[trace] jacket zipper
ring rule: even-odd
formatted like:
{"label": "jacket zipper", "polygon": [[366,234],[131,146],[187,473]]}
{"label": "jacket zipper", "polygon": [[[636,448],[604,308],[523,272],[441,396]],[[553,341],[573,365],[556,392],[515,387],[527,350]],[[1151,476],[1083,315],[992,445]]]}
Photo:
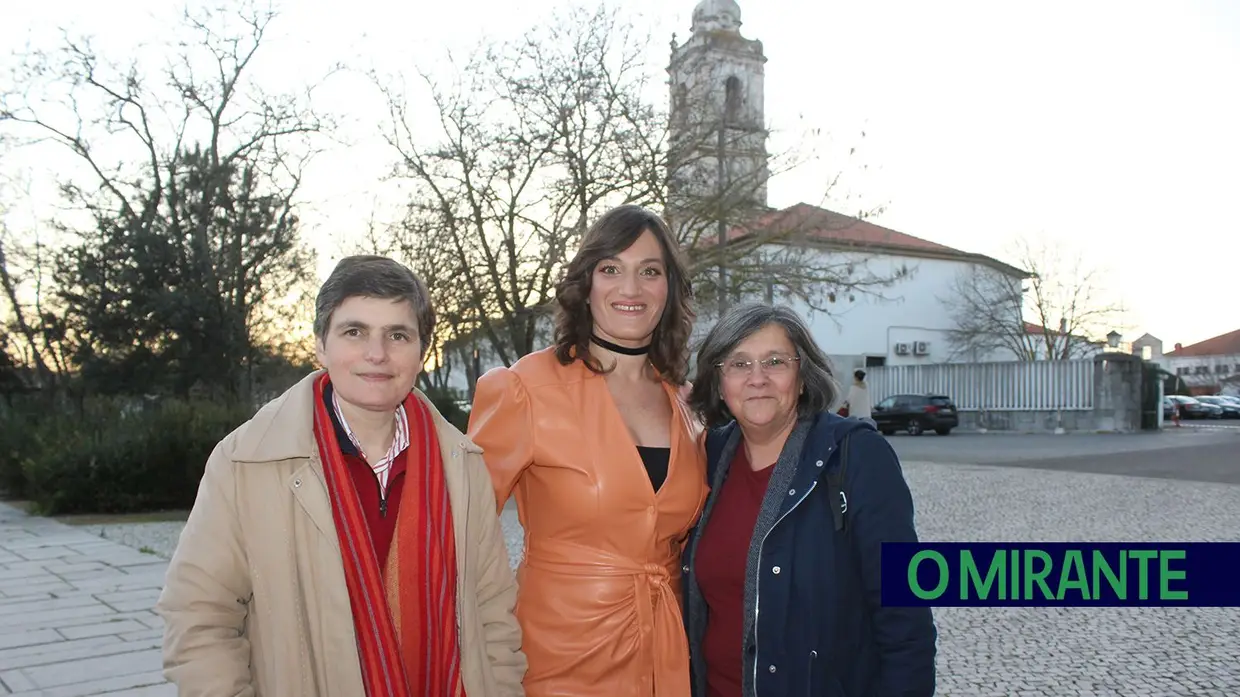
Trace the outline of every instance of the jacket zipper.
{"label": "jacket zipper", "polygon": [[383,487],[378,480],[378,475],[376,475],[376,483],[379,493],[379,510],[381,518],[385,518],[388,508],[387,497]]}
{"label": "jacket zipper", "polygon": [[[760,603],[760,580],[762,576],[762,570],[759,566],[755,583],[754,637],[753,677],[754,697],[757,697],[758,691],[757,673],[758,667],[758,658],[760,654],[758,639],[758,623]],[[776,520],[763,536],[759,544],[759,565],[761,564],[762,550],[766,539],[779,523],[802,503],[816,487],[818,480],[814,480],[804,494]]]}

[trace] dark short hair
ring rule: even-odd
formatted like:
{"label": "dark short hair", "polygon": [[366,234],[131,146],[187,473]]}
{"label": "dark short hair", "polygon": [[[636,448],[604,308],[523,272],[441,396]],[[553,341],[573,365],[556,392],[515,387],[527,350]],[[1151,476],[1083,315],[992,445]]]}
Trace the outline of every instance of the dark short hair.
{"label": "dark short hair", "polygon": [[566,365],[579,358],[595,373],[604,371],[588,351],[594,321],[587,301],[591,291],[594,271],[600,261],[617,255],[627,249],[647,230],[654,235],[663,251],[668,293],[662,315],[654,331],[648,356],[651,364],[665,380],[676,385],[684,384],[689,354],[688,344],[694,318],[692,307],[692,287],[682,255],[667,224],[655,213],[636,205],[622,205],[607,212],[587,230],[577,253],[569,263],[563,278],[556,287],[557,313],[555,333],[555,353],[559,361]]}
{"label": "dark short hair", "polygon": [[721,372],[717,367],[747,338],[770,325],[778,325],[784,329],[799,359],[798,366],[799,376],[804,388],[798,399],[797,408],[801,418],[808,418],[831,408],[840,394],[829,359],[814,340],[806,324],[796,312],[786,307],[758,303],[738,306],[725,313],[709,332],[698,351],[696,373],[688,402],[708,426],[716,426],[729,422],[734,418],[723,399],[721,385]]}
{"label": "dark short hair", "polygon": [[316,299],[316,312],[313,327],[316,340],[324,341],[334,312],[350,297],[365,297],[408,301],[414,310],[422,353],[424,356],[433,336],[436,320],[436,316],[424,283],[407,267],[387,257],[371,255],[355,255],[341,259],[321,287]]}
{"label": "dark short hair", "polygon": [[866,371],[858,369],[854,373],[854,378],[859,381],[863,381],[866,375]]}

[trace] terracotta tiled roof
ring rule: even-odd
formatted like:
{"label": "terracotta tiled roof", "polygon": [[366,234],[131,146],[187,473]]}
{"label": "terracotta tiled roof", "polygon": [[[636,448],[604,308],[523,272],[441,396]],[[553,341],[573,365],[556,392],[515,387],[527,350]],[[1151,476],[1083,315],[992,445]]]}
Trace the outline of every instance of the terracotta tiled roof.
{"label": "terracotta tiled roof", "polygon": [[973,261],[986,264],[1011,274],[1027,277],[1029,273],[983,255],[967,252],[887,228],[856,218],[805,203],[799,203],[791,207],[766,213],[748,225],[735,227],[729,231],[727,237],[730,243],[740,241],[759,231],[787,232],[792,237],[834,245],[851,246],[870,250]]}
{"label": "terracotta tiled roof", "polygon": [[1170,357],[1207,356],[1240,354],[1240,329],[1180,348],[1164,355]]}
{"label": "terracotta tiled roof", "polygon": [[[1041,336],[1045,335],[1058,336],[1062,336],[1061,332],[1054,329],[1047,328],[1035,323],[1024,321],[1024,330],[1026,334]],[[1094,343],[1082,334],[1071,335],[1073,339],[1084,341],[1088,343]]]}

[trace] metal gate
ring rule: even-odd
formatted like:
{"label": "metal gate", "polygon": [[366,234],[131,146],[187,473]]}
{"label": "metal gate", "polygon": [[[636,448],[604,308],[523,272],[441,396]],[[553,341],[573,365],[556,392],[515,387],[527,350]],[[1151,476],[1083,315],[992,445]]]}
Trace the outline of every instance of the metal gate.
{"label": "metal gate", "polygon": [[1161,409],[1160,388],[1161,382],[1166,372],[1153,362],[1143,362],[1141,394],[1141,429],[1146,430],[1156,430],[1159,426],[1159,413]]}

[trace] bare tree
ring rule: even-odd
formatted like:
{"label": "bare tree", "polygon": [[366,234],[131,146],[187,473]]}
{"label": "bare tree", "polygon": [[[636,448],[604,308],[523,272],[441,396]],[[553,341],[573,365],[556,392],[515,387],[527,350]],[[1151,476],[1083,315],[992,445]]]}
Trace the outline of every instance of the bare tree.
{"label": "bare tree", "polygon": [[452,84],[442,85],[424,75],[440,119],[440,143],[416,139],[408,117],[405,93],[391,85],[383,86],[392,112],[386,135],[400,159],[396,174],[411,185],[411,199],[405,220],[391,231],[393,243],[428,277],[449,279],[447,283],[432,284],[436,305],[451,320],[441,340],[447,343],[464,336],[480,335],[501,363],[510,364],[540,343],[539,327],[565,260],[590,221],[608,207],[624,202],[650,204],[657,181],[651,139],[657,132],[657,117],[640,97],[646,83],[640,38],[608,12],[574,10],[567,20],[543,25],[519,42],[485,47],[457,70]]}
{"label": "bare tree", "polygon": [[1123,306],[1106,299],[1102,271],[1087,265],[1080,255],[1065,257],[1055,246],[1022,239],[1013,244],[1011,255],[1017,266],[1028,271],[1026,276],[979,265],[961,273],[955,281],[950,296],[941,299],[950,309],[954,324],[949,336],[956,356],[966,356],[974,360],[995,356],[1012,361],[1067,360],[1092,355],[1105,340],[1105,334],[1122,319]]}
{"label": "bare tree", "polygon": [[186,368],[180,391],[195,381],[216,382],[230,391],[241,389],[255,357],[256,342],[275,328],[281,300],[308,278],[310,257],[298,238],[295,202],[306,163],[317,152],[316,139],[332,126],[312,105],[312,91],[270,93],[252,79],[253,68],[277,13],[251,1],[234,8],[185,10],[182,36],[174,37],[165,48],[166,66],[156,75],[145,74],[137,58],[117,63],[96,52],[89,39],[66,38],[59,49],[25,53],[0,98],[0,123],[23,135],[28,145],[58,144],[74,155],[84,175],[64,177],[60,191],[80,219],[58,218],[57,289],[75,362],[122,361],[152,355]]}
{"label": "bare tree", "polygon": [[47,388],[55,388],[59,376],[64,373],[67,360],[63,345],[59,340],[62,329],[60,318],[48,308],[47,252],[41,241],[36,237],[24,246],[9,230],[6,224],[0,219],[0,319],[0,330],[7,334],[6,350],[11,351],[15,366],[27,366],[35,369],[40,385]]}
{"label": "bare tree", "polygon": [[[805,226],[762,221],[768,211],[754,203],[769,176],[794,168],[806,155],[802,149],[772,156],[768,168],[749,176],[730,177],[715,196],[691,202],[668,195],[711,173],[705,163],[719,131],[678,125],[676,144],[669,141],[669,110],[652,104],[647,96],[655,78],[649,69],[650,36],[622,19],[617,10],[576,8],[538,25],[520,41],[487,46],[460,65],[447,84],[423,75],[439,118],[437,137],[413,127],[405,89],[376,77],[391,109],[385,135],[400,159],[393,175],[410,186],[410,201],[404,221],[391,229],[390,244],[430,279],[436,307],[450,320],[439,340],[468,357],[481,350],[494,362],[508,365],[546,342],[555,284],[588,225],[609,207],[629,202],[667,212],[688,257],[700,304],[724,295],[742,295],[777,278],[774,293],[810,297],[826,286],[864,290],[880,287],[883,278],[849,278],[844,270],[858,267],[854,259],[831,264],[793,244]],[[719,245],[716,232],[721,226],[741,232]],[[726,284],[716,283],[715,268],[727,266]]]}
{"label": "bare tree", "polygon": [[[11,202],[20,198],[31,199],[29,181],[10,169],[0,180],[0,333],[5,335],[2,348],[8,356],[7,360],[14,375],[9,382],[16,380],[16,370],[28,368],[33,369],[39,386],[54,391],[67,362],[60,336],[63,329],[50,292],[50,253],[37,228],[19,236],[10,227]],[[7,165],[12,163],[5,134],[0,134],[0,161]]]}

